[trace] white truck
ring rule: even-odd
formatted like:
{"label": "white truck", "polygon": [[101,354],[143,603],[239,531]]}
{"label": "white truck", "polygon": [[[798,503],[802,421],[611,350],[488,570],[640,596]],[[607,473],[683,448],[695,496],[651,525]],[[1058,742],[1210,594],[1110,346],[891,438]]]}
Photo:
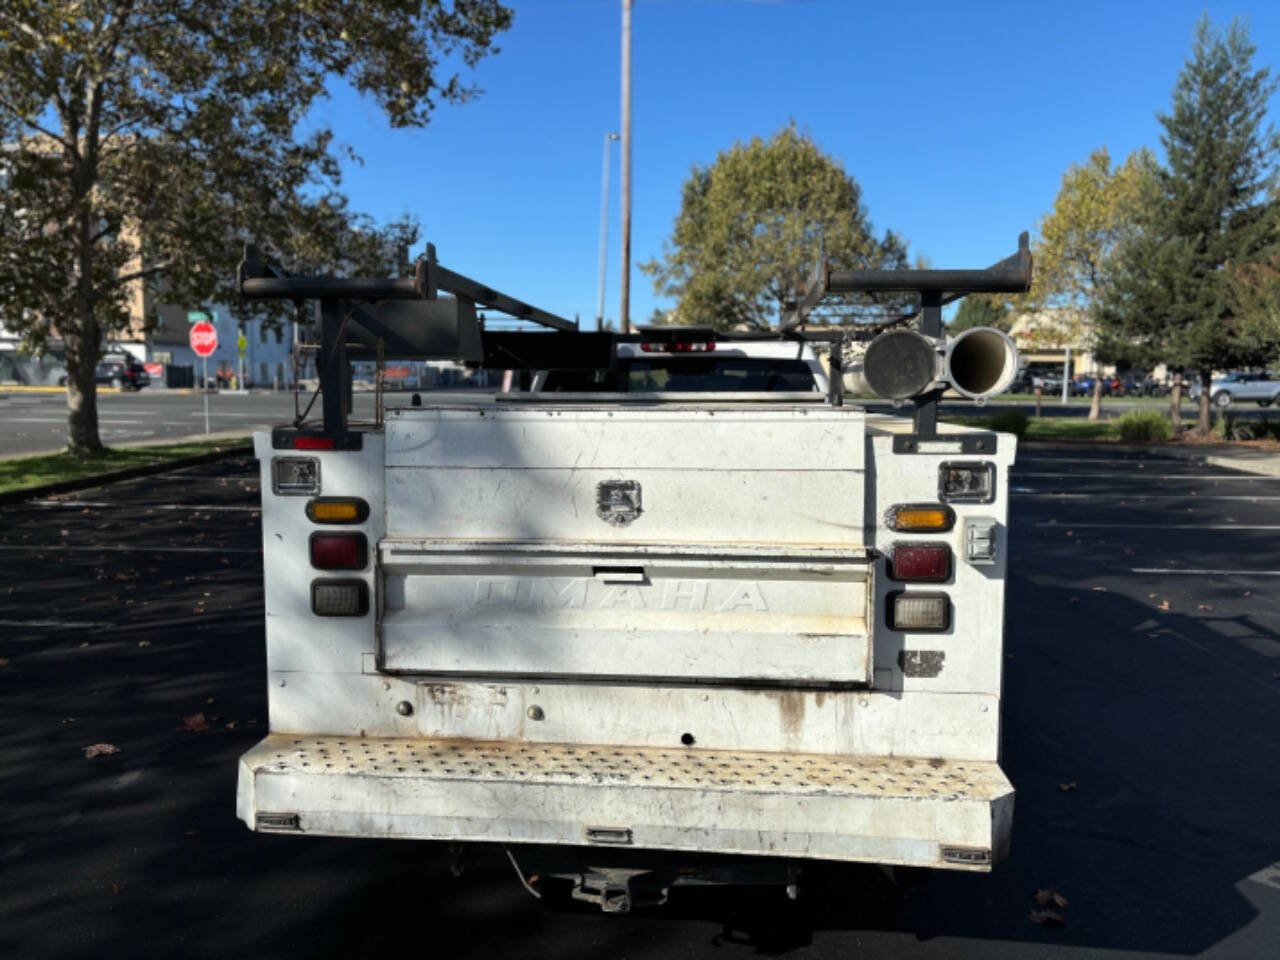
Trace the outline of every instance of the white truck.
{"label": "white truck", "polygon": [[[937,397],[947,385],[981,398],[1007,385],[1018,365],[1010,342],[995,330],[976,330],[944,343],[938,310],[950,293],[1026,288],[1031,270],[1025,243],[1018,255],[985,271],[825,271],[822,291],[919,289],[921,329],[882,332],[866,350],[864,375],[876,390],[914,407],[914,417],[872,415],[841,401],[843,331],[804,334],[795,320],[763,338],[671,327],[632,334],[585,333],[439,266],[431,249],[413,278],[338,280],[280,276],[249,253],[239,281],[246,297],[317,297],[325,418],[255,435],[261,478],[270,734],[241,758],[236,812],[256,832],[437,840],[504,857],[535,894],[558,887],[613,912],[662,901],[675,883],[776,883],[794,894],[808,867],[825,860],[986,872],[1008,850],[1014,791],[999,765],[1003,611],[1007,545],[1007,480],[1015,438],[935,422]],[[400,355],[455,356],[484,367],[533,370],[533,391],[383,407],[373,424],[351,424],[343,371],[352,356],[385,353],[391,345]],[[475,318],[476,302],[559,331],[494,332]],[[835,363],[828,383],[812,347],[825,336]]]}

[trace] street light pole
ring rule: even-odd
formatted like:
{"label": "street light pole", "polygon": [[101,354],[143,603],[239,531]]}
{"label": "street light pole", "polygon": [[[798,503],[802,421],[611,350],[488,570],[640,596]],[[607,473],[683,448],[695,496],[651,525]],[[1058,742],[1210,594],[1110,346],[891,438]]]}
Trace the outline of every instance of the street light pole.
{"label": "street light pole", "polygon": [[621,89],[621,225],[622,266],[621,271],[620,328],[623,333],[631,333],[629,314],[630,286],[631,225],[631,26],[632,0],[622,0],[622,43],[621,56],[622,66]]}
{"label": "street light pole", "polygon": [[610,156],[610,142],[620,139],[617,132],[609,132],[604,137],[602,164],[600,227],[598,249],[598,303],[596,328],[599,332],[603,327],[607,263],[607,252]]}

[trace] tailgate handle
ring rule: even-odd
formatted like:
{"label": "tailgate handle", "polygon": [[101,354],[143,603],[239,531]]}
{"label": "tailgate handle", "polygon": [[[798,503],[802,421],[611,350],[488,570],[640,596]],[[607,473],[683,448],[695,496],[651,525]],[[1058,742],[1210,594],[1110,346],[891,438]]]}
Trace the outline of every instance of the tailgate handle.
{"label": "tailgate handle", "polygon": [[592,566],[593,578],[605,583],[646,583],[648,579],[643,566]]}

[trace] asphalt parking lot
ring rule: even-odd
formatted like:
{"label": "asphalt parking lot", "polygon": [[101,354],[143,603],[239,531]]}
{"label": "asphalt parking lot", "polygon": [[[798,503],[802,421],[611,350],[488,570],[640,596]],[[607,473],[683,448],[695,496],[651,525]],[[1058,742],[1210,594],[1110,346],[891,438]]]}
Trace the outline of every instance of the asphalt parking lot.
{"label": "asphalt parking lot", "polygon": [[[98,392],[100,438],[110,446],[184,438],[204,432],[204,408],[202,395],[193,392],[143,389],[137,392]],[[64,448],[67,437],[67,401],[64,393],[38,393],[7,391],[0,386],[0,455],[49,452]],[[210,432],[236,431],[246,434],[292,418],[295,405],[292,393],[238,393],[226,392],[209,396]],[[373,417],[373,394],[361,393],[353,397],[356,415]]]}
{"label": "asphalt parking lot", "polygon": [[[0,955],[15,957],[156,956],[401,956],[662,957],[761,953],[799,957],[929,957],[1274,956],[1280,935],[1280,572],[1280,481],[1153,455],[1090,447],[1027,447],[1014,473],[1006,656],[1004,765],[1018,792],[1012,857],[988,876],[939,874],[924,888],[904,892],[870,869],[788,901],[775,892],[682,892],[668,907],[624,917],[550,909],[529,897],[510,874],[475,871],[454,879],[441,845],[253,835],[234,816],[235,759],[266,732],[256,465],[250,460],[227,461],[0,510]],[[1067,899],[1061,928],[1032,924],[1033,893],[1051,886]],[[86,760],[85,746],[116,745],[120,752]]]}

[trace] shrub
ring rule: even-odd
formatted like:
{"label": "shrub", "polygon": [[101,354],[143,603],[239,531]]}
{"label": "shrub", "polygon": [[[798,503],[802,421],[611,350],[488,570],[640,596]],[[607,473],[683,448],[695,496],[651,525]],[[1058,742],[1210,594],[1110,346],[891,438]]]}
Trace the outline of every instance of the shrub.
{"label": "shrub", "polygon": [[1021,410],[1015,408],[1001,411],[991,416],[988,424],[990,429],[996,432],[1013,434],[1020,438],[1025,434],[1029,426],[1030,418],[1026,413]]}
{"label": "shrub", "polygon": [[1161,412],[1150,410],[1128,412],[1116,421],[1116,430],[1121,442],[1166,442],[1172,438],[1172,426],[1168,416]]}

